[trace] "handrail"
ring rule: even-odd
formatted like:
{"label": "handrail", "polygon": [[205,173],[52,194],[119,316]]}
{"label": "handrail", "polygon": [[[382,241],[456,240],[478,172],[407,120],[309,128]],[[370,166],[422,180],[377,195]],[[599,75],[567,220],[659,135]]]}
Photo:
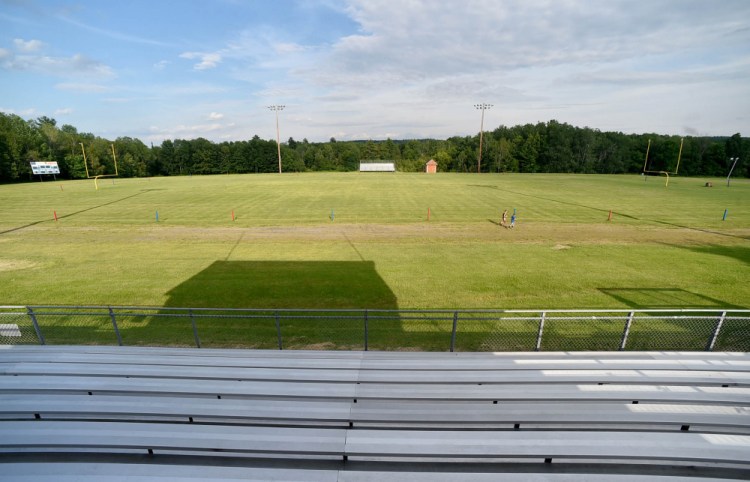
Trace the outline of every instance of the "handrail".
{"label": "handrail", "polygon": [[750,309],[731,309],[723,307],[711,308],[647,308],[643,309],[633,308],[599,309],[473,309],[395,309],[360,308],[240,308],[210,307],[184,307],[150,306],[108,305],[0,305],[0,309],[25,309],[29,307],[36,309],[107,309],[111,308],[121,310],[125,309],[149,311],[158,310],[189,311],[187,310],[200,311],[274,312],[278,311],[288,313],[292,312],[315,313],[349,313],[354,312],[361,313],[365,311],[384,313],[419,313],[423,314],[438,313],[452,315],[456,310],[463,314],[470,313],[490,313],[494,314],[507,313],[627,313],[634,311],[641,313],[715,313],[719,312],[738,313],[750,313]]}

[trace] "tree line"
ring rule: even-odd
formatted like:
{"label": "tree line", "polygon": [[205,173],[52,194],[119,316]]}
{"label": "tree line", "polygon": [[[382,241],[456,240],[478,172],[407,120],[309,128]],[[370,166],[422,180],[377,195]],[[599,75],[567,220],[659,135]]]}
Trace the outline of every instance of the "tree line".
{"label": "tree line", "polygon": [[[648,171],[674,171],[680,156],[679,174],[691,176],[727,176],[733,158],[740,158],[732,176],[750,177],[750,140],[737,133],[729,137],[684,137],[653,134],[627,134],[577,127],[553,121],[509,127],[501,126],[483,133],[481,163],[479,157],[480,135],[444,139],[340,141],[332,138],[327,142],[298,141],[292,138],[281,145],[283,172],[358,170],[360,161],[395,161],[397,170],[408,172],[423,171],[426,162],[431,159],[437,160],[439,172],[599,173],[604,174],[639,173],[643,170],[648,148]],[[215,143],[203,138],[166,140],[157,146],[148,146],[138,139],[123,136],[112,140],[81,132],[71,125],[58,126],[56,120],[46,117],[26,121],[17,115],[0,113],[0,182],[20,182],[34,179],[29,163],[33,161],[57,161],[63,179],[86,178],[86,166],[91,176],[114,173],[114,159],[116,155],[119,176],[129,177],[278,172],[277,142],[254,136],[251,140]],[[81,144],[85,149],[87,163],[85,167]]]}

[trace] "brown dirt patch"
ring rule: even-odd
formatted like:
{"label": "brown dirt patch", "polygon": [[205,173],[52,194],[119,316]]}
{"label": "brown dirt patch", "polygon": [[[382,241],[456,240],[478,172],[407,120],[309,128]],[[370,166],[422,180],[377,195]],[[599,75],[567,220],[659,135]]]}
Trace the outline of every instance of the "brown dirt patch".
{"label": "brown dirt patch", "polygon": [[568,246],[579,244],[619,244],[658,243],[688,245],[693,244],[733,244],[746,243],[750,238],[750,229],[715,231],[683,228],[604,224],[600,225],[578,224],[526,223],[511,230],[489,223],[463,225],[451,224],[417,224],[391,225],[376,224],[330,225],[244,228],[189,228],[177,227],[166,230],[155,230],[144,234],[150,238],[172,239],[231,240],[236,241],[240,235],[243,242],[262,241],[305,241],[346,240],[352,242],[387,242],[432,241],[520,243],[553,243],[557,246]]}
{"label": "brown dirt patch", "polygon": [[0,259],[0,272],[5,271],[20,270],[25,269],[32,268],[36,266],[36,264],[32,262],[24,260],[14,260]]}
{"label": "brown dirt patch", "polygon": [[[98,239],[131,239],[140,241],[233,242],[290,242],[323,241],[408,243],[413,242],[475,242],[551,244],[557,249],[579,245],[602,244],[638,244],[701,245],[709,244],[726,245],[744,244],[750,240],[750,228],[726,230],[646,225],[533,223],[524,223],[511,230],[488,222],[469,224],[434,223],[392,224],[333,224],[304,226],[203,228],[195,227],[153,227],[133,229],[101,228],[70,228],[65,231],[69,239],[86,239],[95,231],[99,231]],[[45,233],[41,228],[37,228],[39,234]]]}

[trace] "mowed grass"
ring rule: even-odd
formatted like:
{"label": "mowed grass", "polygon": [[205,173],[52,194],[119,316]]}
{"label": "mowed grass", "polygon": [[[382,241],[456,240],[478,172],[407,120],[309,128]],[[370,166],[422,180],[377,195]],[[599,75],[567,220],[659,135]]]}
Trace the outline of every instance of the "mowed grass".
{"label": "mowed grass", "polygon": [[[497,220],[502,209],[517,209],[519,222],[566,223],[602,223],[611,209],[618,224],[662,226],[672,224],[686,227],[734,229],[748,227],[750,215],[747,208],[750,185],[749,180],[737,179],[727,189],[722,179],[672,178],[668,189],[661,177],[541,174],[443,174],[433,175],[397,173],[305,173],[301,174],[200,176],[165,178],[99,180],[99,191],[93,190],[93,181],[49,182],[0,186],[0,226],[5,229],[50,222],[54,210],[67,227],[151,226],[158,210],[160,226],[223,227],[296,226],[329,223],[332,211],[336,223],[373,224],[400,224],[426,221],[429,207],[431,221],[467,224]],[[723,209],[729,209],[728,221],[722,221]],[[713,182],[714,188],[702,187],[707,180]]]}
{"label": "mowed grass", "polygon": [[[662,178],[634,176],[421,174],[387,173],[308,173],[290,174],[100,180],[98,192],[89,180],[0,186],[0,304],[128,305],[170,307],[411,309],[700,308],[747,308],[750,304],[750,181],[735,179],[729,189],[718,179],[672,178],[667,189]],[[375,328],[372,347],[444,349],[450,323],[396,319]],[[175,343],[193,334],[182,325],[152,318],[127,322],[122,334],[127,343]],[[217,346],[232,345],[274,347],[275,327],[264,325],[263,343],[249,342],[248,324],[224,322],[212,335]],[[331,336],[319,321],[290,322],[290,346],[302,347],[330,342]],[[465,335],[466,349],[486,349],[488,329],[475,329],[479,336]],[[518,220],[514,231],[498,226],[502,209],[517,210]],[[347,340],[333,341],[333,347],[356,347],[360,340],[347,334]],[[109,320],[87,332],[86,339],[94,341]],[[523,327],[517,334],[526,343],[528,329]]]}

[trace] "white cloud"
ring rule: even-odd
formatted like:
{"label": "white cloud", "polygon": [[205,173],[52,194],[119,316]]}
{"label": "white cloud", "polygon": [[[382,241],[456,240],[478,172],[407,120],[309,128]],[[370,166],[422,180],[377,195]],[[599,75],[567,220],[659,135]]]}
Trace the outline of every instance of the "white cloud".
{"label": "white cloud", "polygon": [[55,85],[55,88],[59,90],[86,93],[98,93],[107,92],[111,90],[111,88],[100,84],[92,83],[74,83],[70,82],[68,83],[59,83]]}
{"label": "white cloud", "polygon": [[[269,28],[259,28],[240,32],[222,48],[217,49],[212,55],[219,56],[221,62],[232,63],[231,77],[237,79],[254,83],[272,78],[280,81],[290,73],[300,69],[312,68],[326,52],[326,47],[307,45],[289,41],[280,30]],[[193,58],[199,58],[198,55],[209,55],[189,52]]]}
{"label": "white cloud", "polygon": [[163,85],[155,86],[153,90],[158,92],[162,95],[169,96],[169,95],[180,96],[197,96],[202,95],[222,93],[227,89],[218,84],[198,83],[189,83],[191,84],[177,85]]}
{"label": "white cloud", "polygon": [[154,64],[153,67],[156,70],[160,71],[166,69],[166,68],[171,62],[166,60],[162,60]]}
{"label": "white cloud", "polygon": [[36,109],[30,108],[19,110],[8,108],[0,107],[0,111],[8,114],[12,114],[17,115],[21,117],[32,117],[36,115]]}
{"label": "white cloud", "polygon": [[68,115],[74,112],[75,111],[71,108],[62,108],[54,111],[54,115],[57,116],[63,116]]}
{"label": "white cloud", "polygon": [[302,45],[295,43],[281,42],[273,45],[273,49],[277,54],[281,54],[283,55],[287,54],[304,52],[310,49]]}
{"label": "white cloud", "polygon": [[150,126],[149,131],[149,135],[146,136],[149,141],[159,142],[165,139],[192,139],[200,137],[210,137],[211,133],[221,137],[221,132],[224,127],[221,123],[211,123],[209,124],[182,124],[169,127]]}
{"label": "white cloud", "polygon": [[170,47],[173,46],[169,43],[123,33],[110,29],[106,29],[92,26],[74,19],[65,15],[59,15],[57,18],[76,27],[78,27],[102,36],[130,43],[159,47]]}
{"label": "white cloud", "polygon": [[194,70],[209,70],[217,67],[222,60],[222,55],[219,53],[184,52],[178,57],[191,60],[196,59],[200,59],[200,62],[194,65]]}
{"label": "white cloud", "polygon": [[114,70],[109,66],[81,54],[75,54],[69,57],[57,57],[45,55],[24,54],[16,55],[4,49],[0,53],[0,66],[6,70],[15,71],[25,71],[61,77],[71,77],[84,75],[88,77],[92,76],[101,79],[107,79],[115,77]]}
{"label": "white cloud", "polygon": [[18,38],[13,40],[14,45],[18,51],[26,53],[30,53],[35,52],[41,50],[44,44],[38,40],[32,40],[26,41]]}
{"label": "white cloud", "polygon": [[[719,35],[703,26],[704,18],[696,19],[678,12],[665,12],[663,2],[605,2],[597,3],[573,1],[562,2],[471,0],[464,2],[459,15],[444,2],[431,1],[400,2],[398,15],[394,15],[387,0],[351,0],[348,12],[362,25],[362,33],[343,38],[337,43],[320,79],[326,84],[336,78],[345,83],[374,85],[380,82],[394,85],[469,74],[485,75],[514,70],[567,64],[584,65],[596,62],[610,62],[652,54],[672,53],[676,50],[686,51],[707,41],[717,42]],[[723,27],[730,28],[732,22],[722,21]]]}
{"label": "white cloud", "polygon": [[[400,2],[397,14],[388,0],[350,0],[344,10],[361,26],[358,33],[340,38],[328,52],[312,51],[314,62],[300,62],[282,78],[267,83],[260,96],[285,102],[291,96],[302,104],[314,99],[317,108],[307,126],[321,132],[337,123],[347,126],[336,131],[343,137],[390,132],[396,136],[446,136],[473,132],[474,102],[493,102],[499,107],[490,113],[490,123],[510,125],[566,117],[577,124],[638,130],[645,118],[662,118],[659,129],[684,125],[684,109],[664,110],[654,101],[646,103],[637,96],[637,86],[657,86],[664,105],[678,106],[704,91],[702,97],[718,95],[717,83],[740,83],[750,75],[746,45],[750,45],[750,31],[743,20],[750,16],[750,2],[735,0],[720,4],[705,1],[609,2],[522,0],[466,0],[458,11],[454,2],[437,0]],[[739,87],[745,98],[750,98],[748,87]],[[335,113],[346,105],[346,114]]]}
{"label": "white cloud", "polygon": [[[66,20],[85,29],[90,41],[74,50],[60,52],[36,40],[8,38],[0,50],[0,71],[23,71],[58,77],[47,84],[66,92],[107,93],[109,102],[130,103],[136,117],[128,121],[135,126],[159,125],[161,129],[140,132],[157,142],[166,137],[249,138],[254,134],[275,139],[275,121],[265,105],[286,104],[281,120],[282,137],[307,138],[311,140],[376,138],[441,137],[476,134],[480,116],[472,105],[480,101],[496,104],[485,116],[485,128],[551,120],[629,132],[678,132],[686,126],[711,136],[749,131],[750,89],[750,33],[746,19],[750,17],[750,3],[746,0],[654,0],[650,2],[570,0],[405,0],[394,7],[392,0],[302,0],[303,11],[280,20],[260,15],[245,24],[245,30],[210,31],[210,25],[198,36],[181,39],[182,50],[155,48],[174,38],[146,23],[134,32],[153,32],[154,39],[125,35]],[[201,74],[200,82],[170,79],[175,69],[166,59]],[[132,52],[133,64],[126,56],[112,55],[112,66],[97,60],[106,58],[96,49],[121,48],[124,41]],[[319,12],[334,10],[350,19],[337,23]],[[68,104],[59,100],[51,107],[37,106],[41,112],[52,112],[55,106]],[[115,84],[115,67],[124,79]],[[87,109],[76,103],[76,114]],[[146,72],[137,70],[146,60]],[[228,39],[222,44],[207,39]]]}

